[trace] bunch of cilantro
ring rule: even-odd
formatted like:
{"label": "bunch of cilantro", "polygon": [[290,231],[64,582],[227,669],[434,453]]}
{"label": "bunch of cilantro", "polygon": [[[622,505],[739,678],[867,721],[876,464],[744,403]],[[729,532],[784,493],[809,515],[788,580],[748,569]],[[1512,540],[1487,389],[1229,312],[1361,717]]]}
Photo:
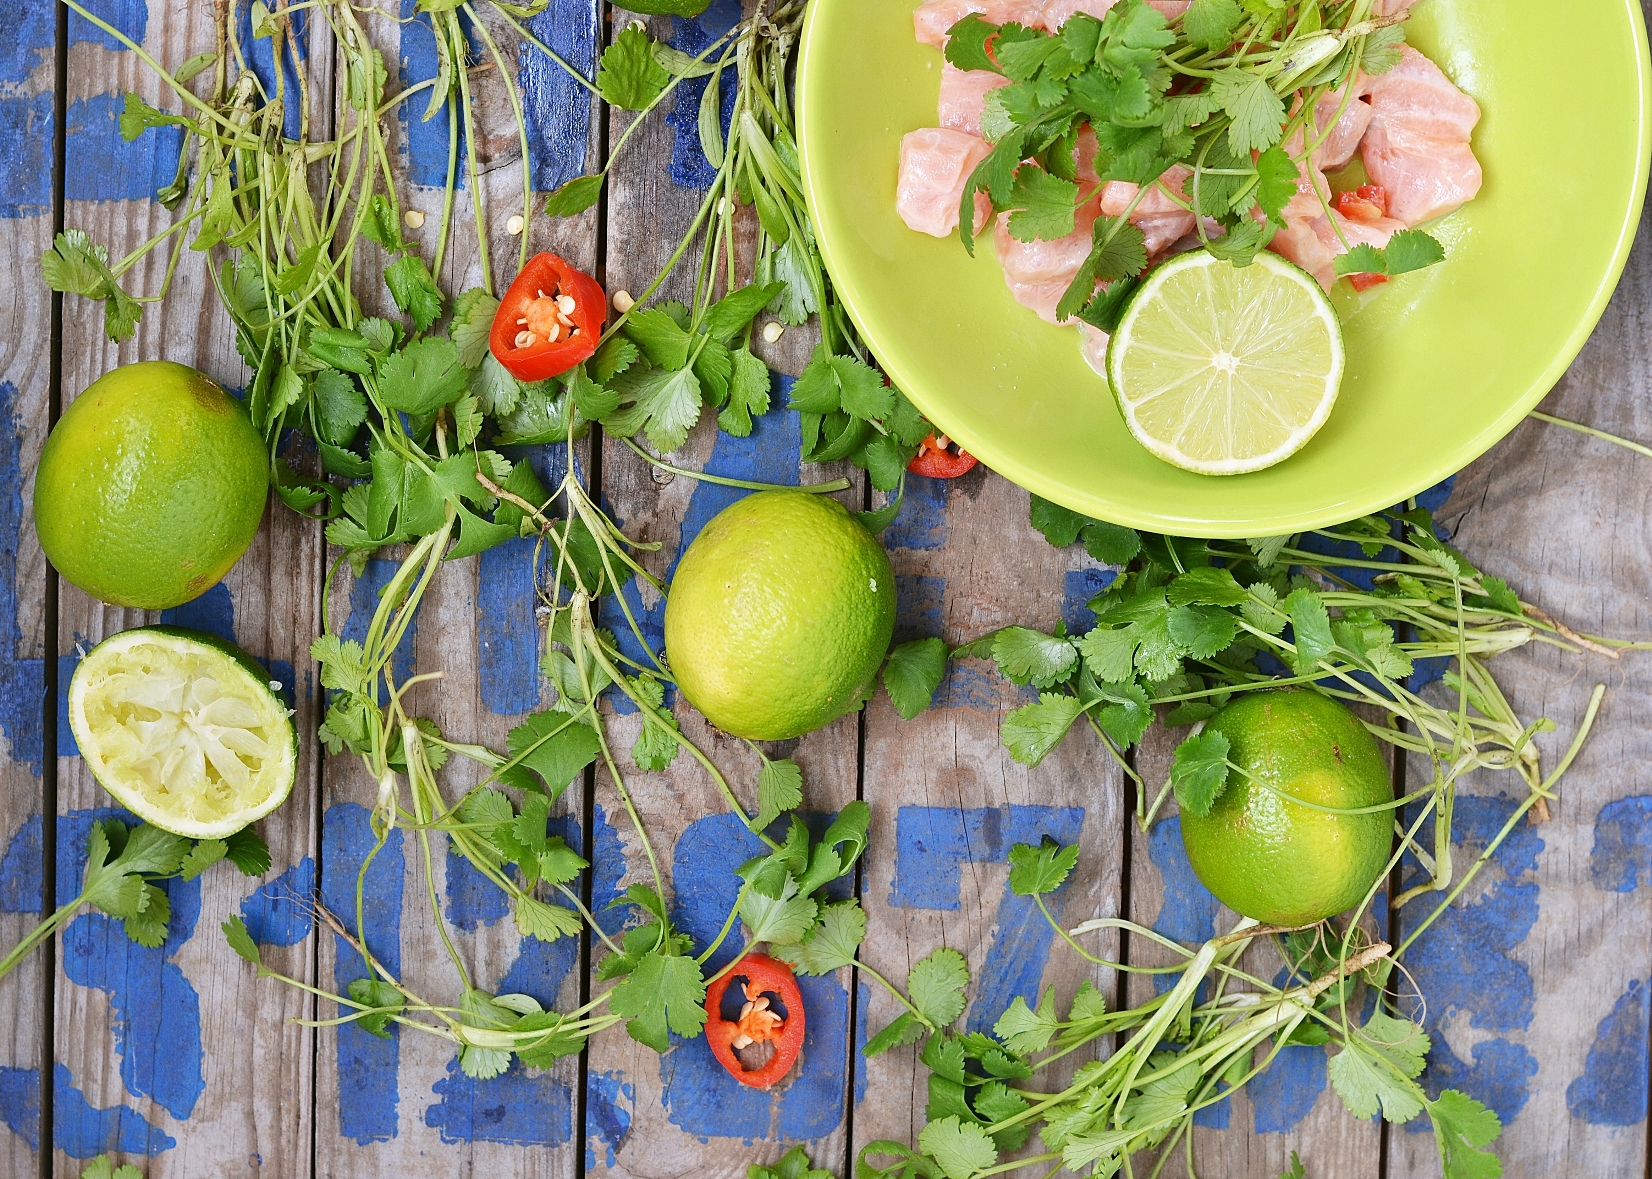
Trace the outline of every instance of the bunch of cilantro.
{"label": "bunch of cilantro", "polygon": [[[1143,234],[1128,217],[1151,190],[1199,216],[1196,231],[1209,252],[1243,267],[1284,227],[1283,213],[1328,127],[1303,133],[1322,96],[1341,89],[1359,71],[1379,75],[1397,64],[1405,33],[1397,22],[1371,19],[1370,0],[1294,3],[1278,0],[1196,0],[1174,24],[1143,0],[1122,0],[1101,19],[1075,14],[1056,34],[1011,23],[998,26],[973,13],[951,28],[945,56],[958,69],[991,72],[1009,80],[986,96],[981,132],[993,147],[965,185],[960,212],[960,239],[973,254],[976,193],[987,193],[994,213],[1007,212],[1009,233],[1020,241],[1055,240],[1074,234],[1076,212],[1097,180],[1141,186],[1128,210],[1094,222],[1092,250],[1057,307],[1057,315],[1112,331],[1148,262]],[[1421,231],[1403,231],[1386,250],[1362,245],[1338,260],[1338,273],[1398,274],[1443,260],[1443,248]],[[1098,146],[1093,165],[1080,161],[1079,135],[1088,125]],[[1179,164],[1192,172],[1183,187],[1158,181]],[[1315,188],[1328,215],[1327,196]]]}
{"label": "bunch of cilantro", "polygon": [[[1246,920],[1233,933],[1190,949],[1182,968],[1162,977],[1169,987],[1138,1007],[1113,1011],[1089,981],[1081,985],[1064,1014],[1057,1010],[1053,986],[1033,1004],[1018,996],[987,1033],[952,1031],[966,1007],[969,972],[961,954],[942,948],[918,963],[908,976],[908,1010],[862,1049],[868,1057],[904,1043],[923,1042],[920,1058],[929,1071],[926,1122],[914,1147],[895,1141],[874,1141],[862,1148],[855,1172],[859,1179],[971,1179],[1018,1167],[1045,1164],[1101,1179],[1130,1171],[1133,1155],[1158,1150],[1160,1163],[1179,1147],[1190,1152],[1194,1116],[1267,1071],[1283,1048],[1293,1044],[1327,1046],[1331,1083],[1352,1114],[1404,1123],[1426,1112],[1433,1122],[1445,1179],[1496,1179],[1502,1165],[1485,1149],[1502,1129],[1495,1113],[1455,1089],[1430,1097],[1420,1082],[1431,1040],[1416,1023],[1378,1004],[1362,1026],[1355,1017],[1363,985],[1382,987],[1395,965],[1386,943],[1365,945],[1354,928],[1340,939],[1324,926],[1289,934],[1278,945],[1288,967],[1281,985],[1268,985],[1237,969],[1239,955],[1265,930]],[[1010,853],[1010,889],[1034,900],[1065,941],[1105,927],[1124,927],[1154,938],[1152,932],[1116,919],[1093,921],[1066,934],[1056,923],[1044,898],[1060,889],[1076,866],[1079,851],[1046,838],[1040,845],[1018,844]],[[1043,1070],[1105,1038],[1114,1036],[1115,1049],[1081,1065],[1061,1088]],[[1079,950],[1092,964],[1111,964]],[[1237,983],[1251,993],[1229,993]]]}

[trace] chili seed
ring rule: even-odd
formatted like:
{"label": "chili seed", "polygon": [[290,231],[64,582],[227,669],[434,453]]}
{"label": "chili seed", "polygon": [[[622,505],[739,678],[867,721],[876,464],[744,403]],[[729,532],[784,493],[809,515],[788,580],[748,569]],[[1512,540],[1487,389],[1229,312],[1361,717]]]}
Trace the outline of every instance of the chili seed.
{"label": "chili seed", "polygon": [[511,236],[518,236],[523,232],[524,226],[524,221],[521,215],[513,215],[508,220],[506,224],[507,233]]}
{"label": "chili seed", "polygon": [[785,329],[779,321],[770,321],[763,329],[763,339],[770,344],[776,343],[781,337]]}
{"label": "chili seed", "polygon": [[522,331],[517,334],[514,341],[515,347],[520,349],[531,347],[536,341],[536,334],[530,331]]}
{"label": "chili seed", "polygon": [[628,291],[621,290],[615,292],[612,302],[615,310],[621,314],[627,314],[635,305],[635,301]]}
{"label": "chili seed", "polygon": [[421,211],[414,209],[409,209],[404,214],[404,223],[410,229],[418,230],[424,225],[427,216]]}

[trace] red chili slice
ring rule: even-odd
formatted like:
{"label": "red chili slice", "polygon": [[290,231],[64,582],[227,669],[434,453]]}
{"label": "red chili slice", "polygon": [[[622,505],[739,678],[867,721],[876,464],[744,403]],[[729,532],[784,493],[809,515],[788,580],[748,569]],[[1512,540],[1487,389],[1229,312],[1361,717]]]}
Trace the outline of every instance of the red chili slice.
{"label": "red chili slice", "polygon": [[1362,292],[1375,286],[1388,282],[1388,276],[1370,273],[1357,273],[1349,276],[1350,284],[1356,292]]}
{"label": "red chili slice", "polygon": [[[790,966],[761,953],[751,953],[708,987],[705,1004],[708,1020],[704,1032],[716,1058],[739,1083],[759,1089],[769,1088],[786,1076],[800,1053],[805,1033],[804,1001]],[[725,1020],[722,1015],[723,999],[733,979],[744,977],[744,999],[739,1020]],[[774,1044],[772,1055],[757,1067],[748,1069],[736,1052],[765,1042]],[[784,1015],[773,1008],[777,998]]]}
{"label": "red chili slice", "polygon": [[500,365],[524,383],[545,380],[565,373],[594,354],[607,313],[606,295],[599,283],[555,254],[543,253],[531,258],[507,291],[496,314],[490,334],[490,349]]}
{"label": "red chili slice", "polygon": [[951,442],[944,442],[932,431],[920,445],[918,453],[909,463],[908,471],[922,476],[938,478],[957,478],[977,466],[977,459],[961,449],[955,454],[949,449]]}

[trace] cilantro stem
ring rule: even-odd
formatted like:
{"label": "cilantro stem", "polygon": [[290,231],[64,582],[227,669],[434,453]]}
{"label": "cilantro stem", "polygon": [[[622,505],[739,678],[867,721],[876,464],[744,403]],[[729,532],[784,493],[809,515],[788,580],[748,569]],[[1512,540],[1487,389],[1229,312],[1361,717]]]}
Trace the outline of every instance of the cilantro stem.
{"label": "cilantro stem", "polygon": [[1541,421],[1606,441],[1647,457],[1652,457],[1652,448],[1591,427],[1534,410],[1527,416]]}
{"label": "cilantro stem", "polygon": [[881,985],[920,1023],[932,1032],[937,1031],[934,1024],[906,998],[902,992],[880,973],[857,956],[851,964],[857,971],[864,972]]}
{"label": "cilantro stem", "polygon": [[538,49],[563,70],[566,74],[600,100],[602,96],[599,88],[552,49],[518,22],[496,2],[490,5],[499,16],[515,31],[522,41]]}
{"label": "cilantro stem", "polygon": [[848,478],[841,478],[819,483],[795,485],[781,485],[737,479],[677,467],[649,453],[628,437],[619,439],[640,457],[658,469],[693,480],[755,491],[783,490],[792,491],[803,491],[816,494],[830,494],[847,490],[853,485]]}
{"label": "cilantro stem", "polygon": [[743,902],[750,887],[750,881],[745,881],[742,885],[721,929],[716,937],[695,960],[697,964],[703,965],[718,949],[732,930],[737,920]]}

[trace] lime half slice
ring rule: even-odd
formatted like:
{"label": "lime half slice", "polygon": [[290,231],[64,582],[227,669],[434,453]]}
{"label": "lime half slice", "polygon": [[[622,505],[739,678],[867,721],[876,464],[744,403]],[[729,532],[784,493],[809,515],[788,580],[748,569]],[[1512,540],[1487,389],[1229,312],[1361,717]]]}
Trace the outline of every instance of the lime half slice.
{"label": "lime half slice", "polygon": [[1106,374],[1130,431],[1152,454],[1176,466],[1202,474],[1227,475],[1256,471],[1280,462],[1302,447],[1325,423],[1334,405],[1345,364],[1340,324],[1331,303],[1313,277],[1270,252],[1259,253],[1253,264],[1241,269],[1202,250],[1174,257],[1154,270],[1132,300],[1109,345]]}
{"label": "lime half slice", "polygon": [[80,751],[99,783],[134,815],[163,830],[197,839],[225,837],[275,809],[290,795],[296,778],[297,740],[290,714],[268,674],[244,652],[211,636],[168,626],[125,630],[101,643],[79,663],[69,689],[69,720]]}

